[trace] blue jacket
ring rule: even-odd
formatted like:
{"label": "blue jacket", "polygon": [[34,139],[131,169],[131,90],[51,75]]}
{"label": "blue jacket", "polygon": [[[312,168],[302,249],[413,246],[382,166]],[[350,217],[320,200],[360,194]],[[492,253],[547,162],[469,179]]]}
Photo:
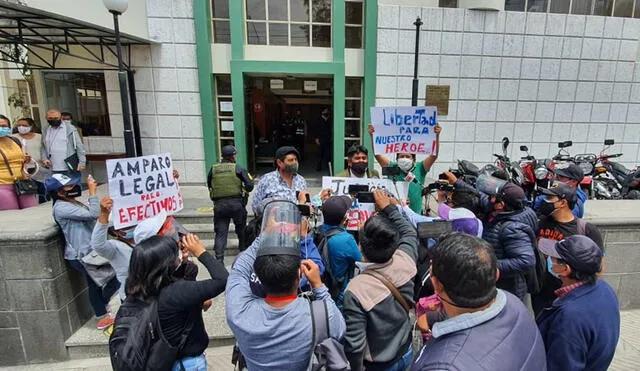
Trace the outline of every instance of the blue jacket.
{"label": "blue jacket", "polygon": [[498,267],[500,271],[500,278],[497,284],[498,287],[510,292],[522,300],[527,292],[527,286],[525,276],[535,265],[534,249],[536,244],[535,230],[537,230],[537,219],[534,212],[528,207],[521,211],[499,213],[493,221],[484,225],[483,239],[492,245],[498,261]]}
{"label": "blue jacket", "polygon": [[355,263],[362,260],[362,254],[353,236],[343,228],[338,226],[331,226],[325,224],[322,226],[325,236],[329,231],[337,229],[341,232],[330,237],[327,242],[327,246],[329,255],[329,266],[332,276],[338,281],[344,280],[339,293],[335,300],[337,305],[341,309],[344,296],[344,291],[353,276]]}
{"label": "blue jacket", "polygon": [[563,297],[556,300],[551,307],[546,309],[538,315],[537,322],[546,347],[548,370],[553,371],[557,370],[566,371],[578,370],[593,371],[605,370],[609,367],[614,355],[620,332],[620,316],[618,300],[613,290],[608,283],[602,280],[597,280],[595,284],[586,284],[573,290]]}
{"label": "blue jacket", "polygon": [[426,342],[412,367],[412,371],[443,370],[540,371],[546,370],[544,355],[544,344],[532,318],[522,303],[512,295],[499,289],[495,302],[488,308],[483,311],[460,315],[434,324],[432,331],[433,337]]}
{"label": "blue jacket", "polygon": [[[576,191],[577,201],[572,211],[573,214],[578,218],[583,218],[584,214],[584,205],[589,196],[580,188],[577,188]],[[545,196],[540,194],[535,200],[533,205],[533,209],[537,211],[542,203]]]}

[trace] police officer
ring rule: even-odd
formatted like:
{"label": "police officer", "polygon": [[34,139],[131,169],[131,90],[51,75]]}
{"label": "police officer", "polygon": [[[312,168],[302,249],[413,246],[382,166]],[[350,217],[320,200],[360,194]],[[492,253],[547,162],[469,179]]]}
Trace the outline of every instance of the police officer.
{"label": "police officer", "polygon": [[211,199],[214,203],[214,214],[215,248],[216,259],[223,261],[226,246],[230,220],[233,219],[236,233],[238,237],[240,252],[246,248],[245,235],[247,213],[246,208],[248,193],[252,191],[254,186],[252,177],[247,170],[236,164],[236,149],[231,145],[222,147],[222,162],[212,165],[208,175],[207,182]]}

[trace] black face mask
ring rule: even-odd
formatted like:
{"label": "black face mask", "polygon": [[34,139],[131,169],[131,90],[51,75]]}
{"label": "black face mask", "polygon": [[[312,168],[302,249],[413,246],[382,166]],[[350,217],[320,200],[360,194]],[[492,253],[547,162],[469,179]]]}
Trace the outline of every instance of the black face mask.
{"label": "black face mask", "polygon": [[66,198],[75,198],[81,196],[82,192],[81,188],[78,184],[71,189],[67,191],[64,191],[64,194]]}
{"label": "black face mask", "polygon": [[62,121],[59,119],[48,119],[47,121],[50,126],[57,127],[61,125]]}
{"label": "black face mask", "polygon": [[555,206],[555,202],[550,202],[546,200],[543,200],[538,209],[538,213],[544,216],[549,216],[553,214],[556,209]]}
{"label": "black face mask", "polygon": [[364,175],[368,167],[368,163],[364,162],[357,162],[359,163],[354,163],[351,165],[351,169],[353,173],[359,176],[360,176]]}

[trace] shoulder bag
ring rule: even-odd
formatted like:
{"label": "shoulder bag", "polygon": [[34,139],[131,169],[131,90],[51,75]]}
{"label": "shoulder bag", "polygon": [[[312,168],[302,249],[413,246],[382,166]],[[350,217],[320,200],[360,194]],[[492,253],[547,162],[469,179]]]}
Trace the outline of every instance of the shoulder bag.
{"label": "shoulder bag", "polygon": [[16,175],[14,174],[9,162],[4,152],[5,151],[0,150],[0,154],[1,154],[11,176],[14,180],[15,191],[18,196],[29,195],[34,195],[38,193],[38,186],[36,182],[30,179],[18,179]]}

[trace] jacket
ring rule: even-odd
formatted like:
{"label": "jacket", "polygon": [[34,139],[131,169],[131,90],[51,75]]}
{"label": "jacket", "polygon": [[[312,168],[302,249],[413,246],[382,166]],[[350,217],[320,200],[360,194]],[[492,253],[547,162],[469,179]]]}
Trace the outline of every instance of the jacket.
{"label": "jacket", "polygon": [[[583,218],[584,214],[584,205],[589,197],[579,186],[576,190],[577,201],[572,209],[572,213],[578,218]],[[542,203],[545,196],[541,195],[534,200],[533,209],[538,210]]]}
{"label": "jacket", "polygon": [[[77,153],[79,161],[78,165],[86,166],[86,154],[83,143],[75,126],[70,124],[63,124],[61,125],[65,125],[65,128],[67,136],[67,145],[66,158],[70,157],[75,153]],[[51,126],[45,126],[42,130],[42,135],[41,158],[43,161],[50,158],[49,153],[49,149],[46,142],[47,133]]]}
{"label": "jacket", "polygon": [[337,230],[340,232],[327,239],[326,246],[328,253],[329,261],[325,263],[325,269],[329,268],[332,276],[338,282],[343,281],[338,294],[334,299],[338,308],[342,308],[344,292],[349,282],[353,277],[355,263],[362,260],[362,254],[354,237],[342,227],[323,224],[321,229],[326,237],[331,230]]}
{"label": "jacket", "polygon": [[94,227],[91,238],[91,249],[95,251],[104,258],[107,259],[116,272],[116,277],[121,284],[119,291],[120,298],[123,302],[126,297],[125,290],[125,285],[128,275],[129,265],[132,251],[132,247],[121,241],[113,239],[108,240],[108,224],[104,224],[97,222]]}
{"label": "jacket", "polygon": [[[403,356],[411,344],[412,323],[410,323],[407,312],[395,298],[387,287],[375,277],[360,273],[349,282],[344,295],[344,315],[347,327],[345,339],[345,350],[353,371],[361,371],[365,366],[367,370],[380,370],[385,369]],[[402,215],[395,205],[390,205],[382,211],[396,227],[400,236],[397,248],[390,261],[380,264],[370,264],[365,270],[375,271],[386,277],[398,290],[411,306],[415,305],[413,300],[414,286],[413,279],[416,273],[416,263],[418,255],[418,241],[416,231]]]}
{"label": "jacket", "polygon": [[536,320],[544,341],[547,352],[547,364],[550,371],[560,370],[564,371],[581,370],[607,370],[613,358],[620,333],[620,314],[618,300],[611,286],[603,280],[597,280],[595,284],[586,284],[572,290],[565,296],[556,300],[551,307],[542,311]]}
{"label": "jacket", "polygon": [[66,201],[60,200],[56,201],[53,207],[53,217],[60,227],[64,235],[66,242],[64,257],[67,260],[78,260],[85,256],[91,249],[91,240],[94,227],[100,213],[100,207],[97,195],[88,197],[88,207],[83,207]]}
{"label": "jacket", "polygon": [[[368,178],[380,178],[380,175],[378,171],[374,169],[367,169],[367,173],[366,173]],[[350,175],[349,168],[345,169],[341,172],[336,174],[335,176],[338,177],[351,177]]]}
{"label": "jacket", "polygon": [[488,308],[479,312],[465,314],[434,324],[432,331],[433,337],[426,342],[415,361],[412,370],[441,370],[542,371],[546,370],[544,355],[544,345],[540,334],[527,310],[519,300],[508,292],[498,290],[498,294],[494,303]]}
{"label": "jacket", "polygon": [[534,232],[537,228],[537,220],[533,211],[529,207],[519,211],[498,213],[494,220],[484,225],[483,239],[492,245],[498,261],[498,267],[500,271],[500,278],[497,283],[498,287],[510,292],[522,300],[528,291],[525,276],[534,266],[536,262],[534,252],[536,244],[536,237]]}

